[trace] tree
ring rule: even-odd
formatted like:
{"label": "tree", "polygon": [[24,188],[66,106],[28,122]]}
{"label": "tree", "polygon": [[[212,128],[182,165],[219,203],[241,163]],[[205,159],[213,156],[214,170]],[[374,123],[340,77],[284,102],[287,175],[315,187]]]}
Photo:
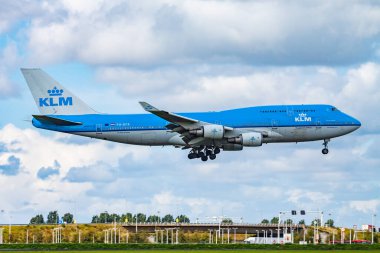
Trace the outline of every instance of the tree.
{"label": "tree", "polygon": [[325,224],[329,227],[334,227],[334,221],[332,219],[328,219]]}
{"label": "tree", "polygon": [[96,223],[106,223],[110,222],[110,214],[109,216],[108,212],[102,212],[104,213],[100,213],[99,216],[99,221]]}
{"label": "tree", "polygon": [[183,214],[180,215],[176,217],[176,222],[179,221],[177,222],[184,223],[190,223],[190,219],[185,215],[181,215]]}
{"label": "tree", "polygon": [[174,222],[174,219],[172,215],[168,214],[166,215],[162,218],[162,222],[168,222],[166,223]]}
{"label": "tree", "polygon": [[121,222],[133,222],[133,215],[130,213],[125,213],[127,214],[122,214],[121,217]]}
{"label": "tree", "polygon": [[156,222],[160,222],[161,220],[161,218],[159,216],[155,215],[151,215],[147,218],[147,222],[152,222],[150,223]]}
{"label": "tree", "polygon": [[50,211],[47,217],[47,222],[45,223],[52,224],[58,224],[59,222],[59,216],[57,211]]}
{"label": "tree", "polygon": [[304,219],[301,220],[297,223],[300,225],[305,225],[306,224]]}
{"label": "tree", "polygon": [[[143,223],[141,222],[146,222],[146,215],[141,213],[138,213],[137,216],[137,222]],[[135,214],[133,218],[134,222],[136,222],[136,216]]]}
{"label": "tree", "polygon": [[62,218],[63,222],[68,223],[66,224],[70,224],[73,223],[74,219],[73,218],[73,214],[69,213],[66,213]]}
{"label": "tree", "polygon": [[230,218],[225,218],[222,220],[222,224],[232,225],[233,223],[232,219]]}
{"label": "tree", "polygon": [[320,219],[314,219],[313,221],[312,219],[311,226],[318,225],[316,226],[321,226],[321,222]]}
{"label": "tree", "polygon": [[263,224],[269,224],[269,220],[265,219],[264,219],[260,222]]}
{"label": "tree", "polygon": [[30,223],[31,224],[43,224],[44,222],[44,218],[42,214],[38,214],[40,215],[36,215],[36,216],[31,218]]}
{"label": "tree", "polygon": [[289,218],[290,219],[288,219],[284,222],[287,224],[293,224],[293,220]]}
{"label": "tree", "polygon": [[273,217],[270,222],[272,224],[278,224],[279,220],[279,218],[277,217]]}
{"label": "tree", "polygon": [[114,214],[109,215],[109,220],[106,221],[110,223],[115,222],[120,222],[120,216],[118,214],[112,213]]}
{"label": "tree", "polygon": [[99,223],[100,221],[100,219],[98,215],[96,215],[92,217],[92,219],[91,223]]}

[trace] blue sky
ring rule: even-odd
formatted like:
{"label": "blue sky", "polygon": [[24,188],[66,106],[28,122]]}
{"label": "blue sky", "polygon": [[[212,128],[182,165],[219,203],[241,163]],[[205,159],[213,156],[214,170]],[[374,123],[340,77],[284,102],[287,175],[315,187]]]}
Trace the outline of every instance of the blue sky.
{"label": "blue sky", "polygon": [[[207,221],[207,217],[224,215],[249,222],[258,222],[265,218],[270,218],[285,210],[322,210],[339,224],[349,226],[370,223],[372,213],[378,213],[380,208],[380,157],[378,149],[380,139],[378,110],[380,106],[380,5],[373,1],[211,1],[110,1],[92,0],[74,1],[66,0],[50,2],[23,0],[3,3],[0,9],[0,91],[0,190],[2,212],[0,223],[6,223],[11,215],[14,222],[25,223],[34,215],[56,209],[61,214],[72,211],[79,222],[89,222],[93,215],[106,210],[110,212],[141,212],[149,214],[186,214],[192,219]],[[143,113],[137,102],[143,100],[170,111],[205,111],[270,104],[297,104],[320,103],[333,104],[362,121],[362,127],[355,133],[333,140],[330,145],[330,153],[327,157],[320,154],[322,142],[290,144],[269,144],[259,148],[248,148],[240,152],[224,152],[213,162],[188,161],[186,152],[170,147],[142,147],[112,143],[34,129],[30,124],[31,114],[38,112],[20,72],[19,67],[41,67],[98,111],[110,113]],[[292,217],[297,221],[302,218],[313,219],[313,214],[305,217]]]}

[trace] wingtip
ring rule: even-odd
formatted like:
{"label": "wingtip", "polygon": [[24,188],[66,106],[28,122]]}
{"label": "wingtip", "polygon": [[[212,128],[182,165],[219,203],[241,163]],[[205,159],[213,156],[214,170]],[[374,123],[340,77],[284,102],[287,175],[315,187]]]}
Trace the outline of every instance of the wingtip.
{"label": "wingtip", "polygon": [[39,71],[37,70],[41,71],[41,68],[26,68],[22,67],[21,69],[20,67],[20,70],[23,74],[26,73],[33,71]]}
{"label": "wingtip", "polygon": [[139,102],[139,103],[143,108],[145,110],[149,112],[158,110],[158,109],[146,102],[142,101]]}

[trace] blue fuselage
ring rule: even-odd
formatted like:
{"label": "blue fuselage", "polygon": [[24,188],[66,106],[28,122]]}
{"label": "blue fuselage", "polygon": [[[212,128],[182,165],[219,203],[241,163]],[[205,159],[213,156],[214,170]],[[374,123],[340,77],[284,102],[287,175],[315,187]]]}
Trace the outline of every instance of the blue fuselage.
{"label": "blue fuselage", "polygon": [[[244,132],[251,131],[268,132],[268,136],[265,136],[264,142],[295,142],[317,140],[332,138],[346,134],[355,130],[361,126],[361,123],[356,119],[340,111],[333,106],[329,105],[280,105],[276,106],[260,106],[213,112],[179,113],[177,114],[187,117],[214,124],[230,127],[235,130],[229,133],[232,136]],[[112,141],[134,144],[147,145],[184,145],[178,133],[173,133],[166,126],[171,123],[152,114],[131,114],[123,115],[101,114],[89,114],[87,115],[59,115],[59,119],[82,123],[81,125],[69,126],[61,126],[42,122],[34,119],[32,124],[36,127],[56,131],[69,133],[96,138],[105,139]],[[145,138],[140,136],[146,134]],[[148,136],[150,132],[152,135]]]}

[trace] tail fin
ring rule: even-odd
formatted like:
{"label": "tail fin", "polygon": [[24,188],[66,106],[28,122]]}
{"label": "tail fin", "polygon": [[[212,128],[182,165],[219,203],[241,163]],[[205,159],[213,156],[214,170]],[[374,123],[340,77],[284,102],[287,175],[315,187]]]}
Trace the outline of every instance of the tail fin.
{"label": "tail fin", "polygon": [[91,108],[80,99],[73,94],[67,89],[48,75],[47,73],[40,69],[21,69],[22,75],[23,73],[25,79],[34,98],[38,108],[41,114],[46,115],[65,115],[88,114],[97,114],[97,112]]}

